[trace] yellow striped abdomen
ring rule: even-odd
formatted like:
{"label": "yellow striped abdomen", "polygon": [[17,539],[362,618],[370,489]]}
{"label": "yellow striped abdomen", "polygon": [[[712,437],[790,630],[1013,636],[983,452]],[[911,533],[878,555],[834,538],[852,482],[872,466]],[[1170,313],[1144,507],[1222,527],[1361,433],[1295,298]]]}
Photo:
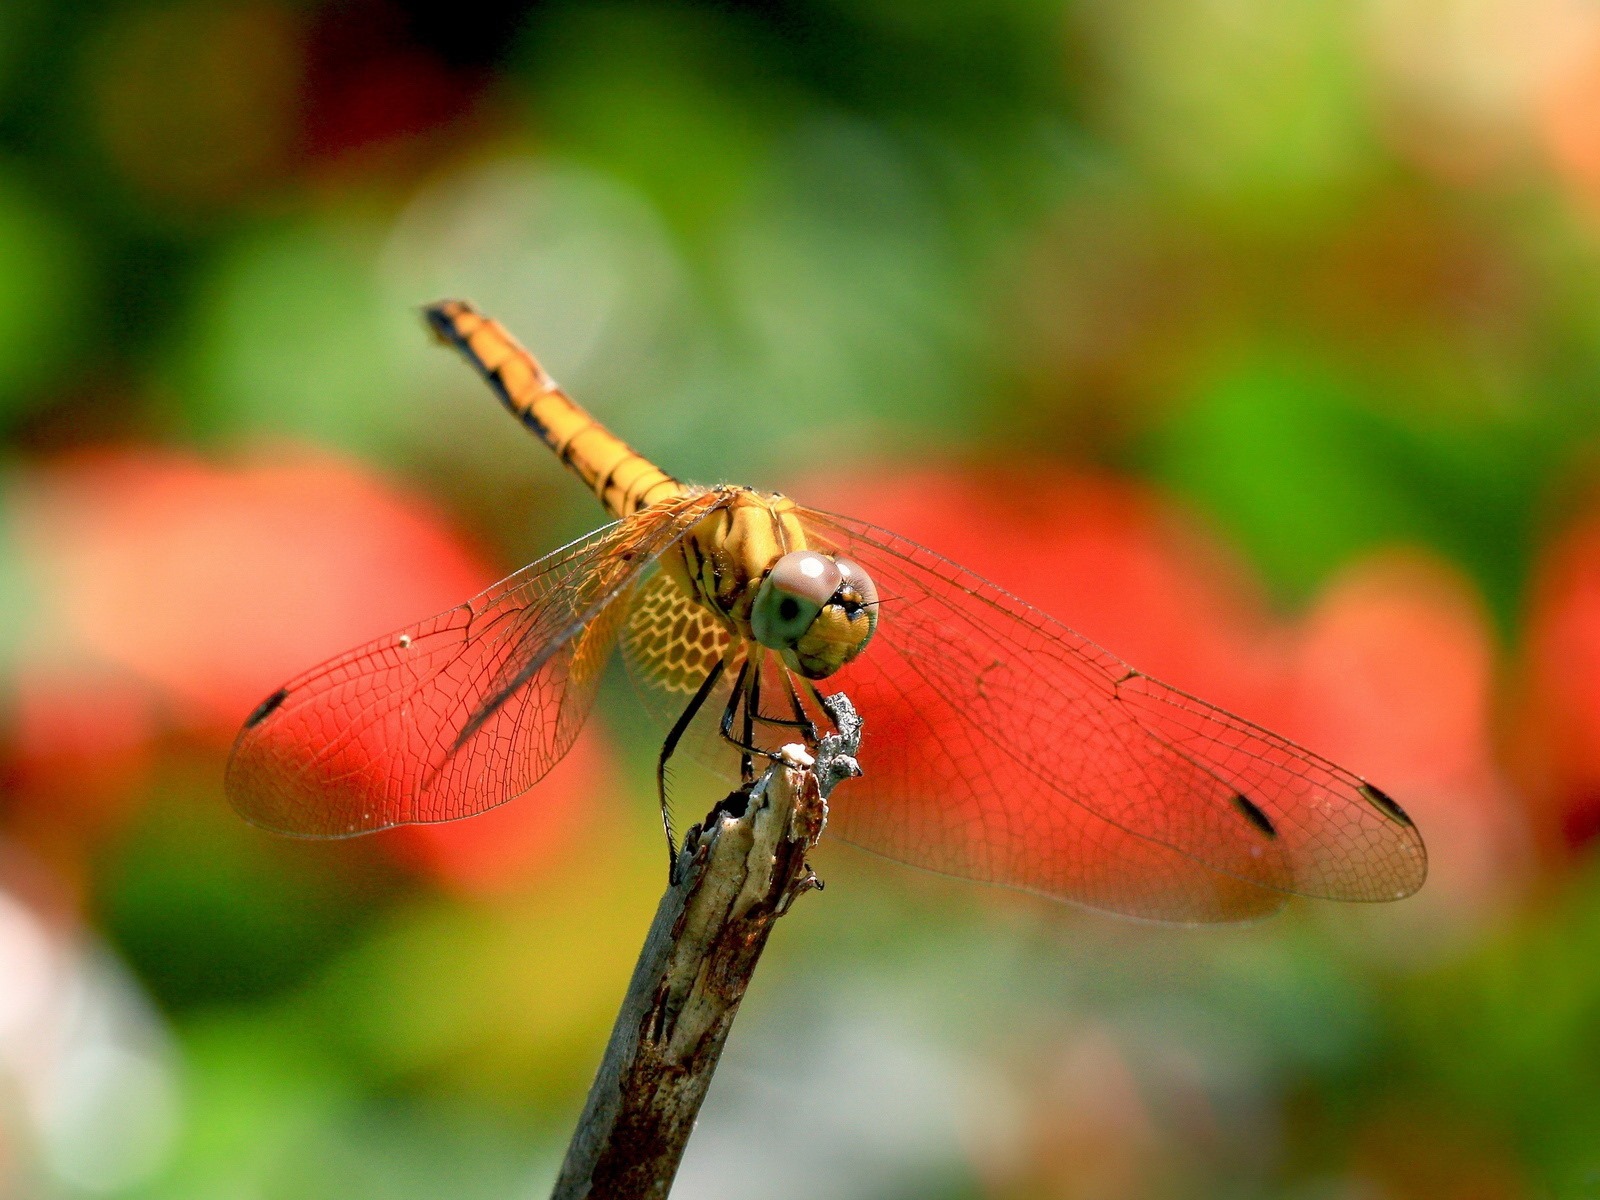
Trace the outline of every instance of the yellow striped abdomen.
{"label": "yellow striped abdomen", "polygon": [[442,340],[458,349],[484,376],[508,410],[544,441],[590,488],[613,517],[620,518],[658,502],[683,494],[688,489],[622,442],[561,390],[537,361],[497,322],[487,318],[466,302],[453,300],[430,305],[425,311],[430,326]]}

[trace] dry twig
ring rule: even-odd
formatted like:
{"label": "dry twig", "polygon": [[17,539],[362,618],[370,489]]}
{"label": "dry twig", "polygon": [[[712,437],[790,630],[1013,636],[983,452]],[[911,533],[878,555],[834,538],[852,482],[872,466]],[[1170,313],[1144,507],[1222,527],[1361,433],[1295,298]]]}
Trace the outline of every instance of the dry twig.
{"label": "dry twig", "polygon": [[775,764],[746,792],[735,793],[709,814],[705,829],[692,829],[678,858],[678,878],[661,900],[551,1200],[630,1200],[666,1197],[735,1015],[774,923],[805,891],[822,886],[804,857],[822,834],[828,796],[839,781],[859,773],[855,760],[861,724],[847,698],[830,696],[828,706],[840,733],[822,737],[814,750],[793,746],[789,763]]}

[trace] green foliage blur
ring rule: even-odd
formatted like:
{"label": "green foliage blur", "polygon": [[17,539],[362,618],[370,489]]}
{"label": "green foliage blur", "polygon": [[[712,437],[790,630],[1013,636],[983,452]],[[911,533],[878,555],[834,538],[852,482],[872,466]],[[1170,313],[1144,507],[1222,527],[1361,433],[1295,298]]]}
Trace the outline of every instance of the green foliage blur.
{"label": "green foliage blur", "polygon": [[446,606],[599,523],[594,503],[420,327],[420,304],[462,295],[502,321],[619,434],[682,478],[783,487],[826,509],[866,503],[1134,660],[1384,779],[1428,838],[1434,877],[1411,901],[1357,908],[1299,902],[1269,923],[1171,930],[1003,895],[823,847],[824,894],[807,897],[775,936],[686,1161],[678,1195],[740,1198],[1575,1197],[1600,1184],[1600,120],[1600,14],[1579,0],[990,0],[533,0],[449,6],[414,0],[8,0],[0,14],[0,1195],[155,1200],[541,1196],[547,1192],[663,881],[651,775],[656,741],[623,683],[607,686],[581,761],[483,826],[316,845],[246,827],[220,789],[229,738],[261,694],[342,647]]}

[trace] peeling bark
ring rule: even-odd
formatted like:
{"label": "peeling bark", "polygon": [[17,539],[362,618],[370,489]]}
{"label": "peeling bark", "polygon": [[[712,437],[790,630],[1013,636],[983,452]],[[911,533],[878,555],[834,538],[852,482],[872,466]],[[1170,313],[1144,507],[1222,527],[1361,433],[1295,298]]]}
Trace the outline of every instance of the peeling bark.
{"label": "peeling bark", "polygon": [[691,830],[677,861],[678,880],[661,899],[551,1200],[633,1200],[666,1197],[740,1003],[775,921],[805,892],[822,886],[805,860],[825,826],[828,796],[839,781],[859,773],[855,760],[861,725],[847,698],[829,697],[828,707],[840,732],[821,738],[814,754],[801,746],[788,747],[789,761],[773,765],[748,791],[734,793],[709,814],[704,829]]}

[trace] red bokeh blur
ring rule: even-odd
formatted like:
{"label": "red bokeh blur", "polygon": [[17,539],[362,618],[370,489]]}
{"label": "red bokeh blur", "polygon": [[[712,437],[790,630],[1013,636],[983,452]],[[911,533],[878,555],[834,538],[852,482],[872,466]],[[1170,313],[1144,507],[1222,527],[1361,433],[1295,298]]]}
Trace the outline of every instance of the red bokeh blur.
{"label": "red bokeh blur", "polygon": [[[248,712],[283,680],[342,650],[464,600],[491,582],[495,573],[428,505],[342,460],[297,452],[254,463],[221,466],[173,453],[128,449],[81,455],[31,473],[13,490],[13,530],[31,592],[23,625],[9,768],[19,798],[12,822],[27,826],[29,809],[50,811],[40,826],[92,836],[139,795],[155,746],[174,737],[225,748]],[[564,771],[571,785],[472,834],[436,836],[407,858],[457,883],[480,867],[493,880],[505,879],[572,823],[583,780],[598,772],[603,754],[591,738]]]}
{"label": "red bokeh blur", "polygon": [[304,151],[313,162],[323,163],[355,156],[365,159],[385,153],[417,153],[422,147],[405,145],[441,129],[467,113],[486,81],[486,73],[449,64],[419,44],[399,7],[380,0],[357,0],[321,10],[306,36],[306,75],[304,93]]}
{"label": "red bokeh blur", "polygon": [[1431,881],[1414,908],[1446,926],[1468,924],[1502,899],[1525,865],[1525,820],[1497,771],[1491,749],[1492,637],[1476,591],[1455,569],[1419,552],[1381,554],[1354,565],[1332,582],[1305,617],[1291,622],[1274,614],[1241,565],[1196,520],[1143,484],[1111,477],[1006,468],[1007,488],[996,487],[997,473],[932,468],[913,473],[877,471],[803,482],[796,493],[893,529],[999,583],[1149,673],[1291,738],[1378,782],[1406,805],[1429,842]]}
{"label": "red bokeh blur", "polygon": [[1544,848],[1558,855],[1590,844],[1600,832],[1600,514],[1591,513],[1571,526],[1548,547],[1532,582],[1508,752],[1520,781],[1532,801]]}
{"label": "red bokeh blur", "polygon": [[592,718],[562,760],[541,780],[533,793],[466,820],[401,827],[380,835],[394,856],[421,869],[438,883],[458,894],[490,898],[511,893],[539,877],[540,869],[550,863],[587,816],[592,815],[594,798],[610,794],[614,781],[607,742]]}

